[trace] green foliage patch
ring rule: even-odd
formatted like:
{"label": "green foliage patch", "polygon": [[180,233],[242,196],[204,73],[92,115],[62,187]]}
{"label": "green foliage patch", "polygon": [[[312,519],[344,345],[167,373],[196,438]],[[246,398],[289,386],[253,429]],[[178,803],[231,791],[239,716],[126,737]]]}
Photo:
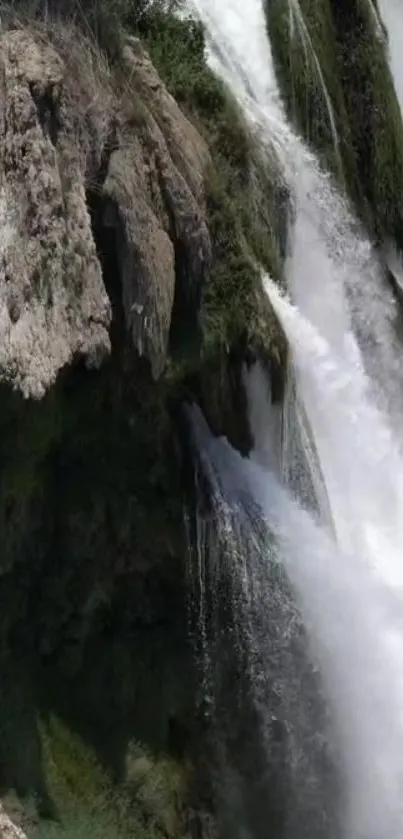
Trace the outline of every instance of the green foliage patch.
{"label": "green foliage patch", "polygon": [[77,735],[71,732],[55,715],[40,723],[43,746],[45,771],[50,795],[55,807],[54,819],[42,819],[33,834],[31,839],[52,839],[57,836],[72,839],[125,839],[133,836],[137,839],[156,839],[178,836],[179,809],[183,784],[181,771],[174,761],[165,758],[155,759],[139,744],[131,744],[127,758],[127,773],[125,781],[116,786],[101,767],[92,752]]}

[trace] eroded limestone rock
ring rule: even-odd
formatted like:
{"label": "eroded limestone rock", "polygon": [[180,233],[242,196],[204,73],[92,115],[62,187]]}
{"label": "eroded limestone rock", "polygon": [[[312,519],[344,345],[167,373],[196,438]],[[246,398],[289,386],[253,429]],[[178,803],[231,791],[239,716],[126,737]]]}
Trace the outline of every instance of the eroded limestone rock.
{"label": "eroded limestone rock", "polygon": [[[175,294],[181,298],[184,307],[197,309],[199,292],[210,265],[211,247],[205,216],[203,196],[203,175],[209,156],[205,143],[162,84],[145,51],[136,39],[130,38],[124,54],[128,77],[128,96],[122,105],[119,143],[110,160],[104,191],[111,203],[107,219],[117,229],[118,252],[126,322],[138,352],[149,359],[154,378],[158,378],[165,365],[168,347],[172,312]],[[133,125],[133,109],[136,113]]]}
{"label": "eroded limestone rock", "polygon": [[202,284],[210,264],[211,250],[203,203],[203,174],[209,158],[205,143],[164,87],[142,46],[131,38],[123,54],[128,76],[123,91],[107,69],[101,78],[98,56],[90,56],[91,47],[66,29],[40,35],[33,30],[10,30],[0,38],[0,380],[9,381],[27,396],[41,397],[55,379],[59,371],[79,356],[93,366],[110,350],[109,333],[111,313],[91,222],[87,196],[95,191],[103,207],[102,225],[116,227],[116,263],[119,271],[126,324],[138,353],[148,358],[154,378],[158,378],[166,364],[174,299],[179,296],[182,305],[197,308]]}
{"label": "eroded limestone rock", "polygon": [[2,805],[0,803],[0,839],[26,839],[26,834],[18,827],[13,823],[5,811]]}
{"label": "eroded limestone rock", "polygon": [[86,201],[82,155],[66,115],[67,80],[64,63],[52,47],[45,43],[38,44],[28,31],[16,30],[3,34],[0,40],[0,378],[20,388],[26,396],[41,397],[55,379],[59,370],[77,356],[83,356],[89,364],[96,364],[109,349],[110,305],[104,286],[91,229],[91,223]]}

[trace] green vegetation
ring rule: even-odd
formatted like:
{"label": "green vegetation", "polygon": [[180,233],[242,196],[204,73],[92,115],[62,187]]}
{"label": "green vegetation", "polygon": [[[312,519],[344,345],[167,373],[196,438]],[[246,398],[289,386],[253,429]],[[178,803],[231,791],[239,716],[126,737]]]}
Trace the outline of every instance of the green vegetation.
{"label": "green vegetation", "polygon": [[286,233],[287,194],[275,156],[264,155],[248,128],[236,103],[225,86],[206,65],[203,27],[198,22],[158,13],[149,25],[144,37],[154,63],[172,94],[206,139],[213,160],[206,174],[207,217],[213,244],[213,271],[205,291],[203,308],[206,348],[209,352],[220,345],[226,351],[242,338],[248,343],[257,339],[269,349],[270,342],[275,336],[280,342],[278,325],[273,322],[269,331],[262,325],[259,265],[263,266],[272,276],[281,277],[282,252]]}
{"label": "green vegetation", "polygon": [[[348,128],[348,121],[343,97],[335,67],[337,59],[335,36],[330,6],[327,0],[314,0],[301,3],[284,0],[266,0],[268,24],[275,63],[283,95],[290,115],[307,140],[315,146],[325,164],[339,176],[343,177],[344,167],[348,172],[353,165],[350,138],[342,126]],[[330,109],[326,100],[326,91],[330,98]],[[335,119],[335,132],[332,126]]]}
{"label": "green vegetation", "polygon": [[[206,140],[212,158],[205,179],[207,216],[212,235],[214,254],[212,273],[205,290],[202,315],[205,351],[222,353],[236,342],[258,344],[270,354],[272,343],[283,344],[278,325],[271,316],[268,328],[263,325],[260,265],[277,279],[281,278],[287,223],[288,194],[274,151],[263,151],[246,124],[237,104],[223,83],[208,67],[205,58],[205,39],[202,25],[191,17],[175,14],[182,4],[180,0],[75,0],[15,0],[11,5],[5,4],[2,14],[3,26],[11,25],[16,18],[22,22],[36,20],[42,27],[45,20],[49,36],[60,50],[63,38],[59,28],[52,28],[52,21],[73,23],[84,38],[98,50],[103,49],[117,80],[119,76],[121,50],[128,34],[135,34],[143,40],[162,79],[181,107]],[[77,55],[74,49],[74,65],[77,65]]]}
{"label": "green vegetation", "polygon": [[133,836],[137,839],[157,839],[176,836],[178,832],[179,809],[181,800],[183,783],[180,769],[173,760],[164,758],[156,762],[144,748],[134,744],[128,747],[126,777],[119,785],[114,784],[105,771],[101,768],[92,752],[79,737],[67,729],[55,716],[40,724],[43,746],[45,772],[52,801],[55,807],[54,819],[42,820],[32,835],[33,839],[52,839],[61,835],[74,839],[122,839]]}
{"label": "green vegetation", "polygon": [[358,0],[298,0],[266,0],[267,19],[278,77],[290,116],[304,136],[315,148],[326,165],[330,167],[349,193],[371,234],[381,240],[391,237],[403,246],[403,213],[396,195],[403,189],[403,125],[387,59],[386,44],[369,3]]}

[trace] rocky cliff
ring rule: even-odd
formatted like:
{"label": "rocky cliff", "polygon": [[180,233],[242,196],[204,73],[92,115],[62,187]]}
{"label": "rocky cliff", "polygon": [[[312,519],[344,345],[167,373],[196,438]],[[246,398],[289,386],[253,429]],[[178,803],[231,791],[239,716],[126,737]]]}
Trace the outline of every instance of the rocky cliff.
{"label": "rocky cliff", "polygon": [[[281,283],[286,255],[290,199],[274,149],[262,148],[225,87],[206,66],[204,31],[197,21],[168,12],[160,3],[77,4],[75,0],[23,3],[2,10],[0,37],[0,220],[0,530],[0,798],[17,797],[15,822],[36,839],[56,839],[61,835],[157,839],[214,835],[209,771],[205,771],[204,717],[196,702],[197,674],[188,630],[187,597],[188,534],[184,514],[193,490],[181,428],[181,407],[185,401],[198,401],[215,433],[224,433],[244,453],[252,444],[242,383],[242,366],[259,356],[271,376],[273,400],[281,401],[288,347],[261,286],[261,266]],[[394,197],[403,172],[401,121],[387,64],[384,34],[364,3],[266,1],[273,50],[283,95],[291,117],[347,190],[374,241],[402,240],[401,207]],[[20,836],[0,810],[0,835]]]}
{"label": "rocky cliff", "polygon": [[[110,349],[109,332],[111,307],[102,271],[101,228],[113,231],[125,323],[139,356],[146,358],[156,379],[164,369],[167,361],[170,327],[175,295],[194,302],[194,309],[211,261],[211,246],[205,215],[203,179],[209,156],[206,144],[164,88],[139,42],[132,39],[123,52],[122,65],[126,89],[119,90],[119,84],[85,44],[71,51],[72,39],[41,43],[33,31],[19,30],[5,33],[0,42],[2,88],[2,210],[3,228],[1,289],[2,299],[2,378],[21,389],[25,396],[41,397],[54,382],[59,371],[81,356],[91,365],[97,364]],[[176,281],[176,253],[181,252],[181,272]],[[98,212],[95,228],[90,215],[95,206]]]}
{"label": "rocky cliff", "polygon": [[[284,252],[287,194],[279,180],[274,156],[263,156],[227,91],[205,65],[203,32],[198,24],[155,13],[139,37],[124,35],[114,56],[104,53],[79,24],[30,12],[27,18],[5,15],[0,36],[1,99],[0,108],[1,153],[0,378],[0,523],[3,549],[0,560],[0,795],[13,790],[25,812],[28,835],[58,836],[58,821],[75,834],[173,836],[199,830],[203,795],[194,796],[195,753],[201,762],[192,658],[186,627],[186,536],[183,513],[186,491],[183,452],[178,444],[178,420],[183,399],[199,400],[216,431],[224,431],[245,452],[251,444],[242,385],[242,364],[259,353],[281,387],[286,344],[260,287],[259,262],[279,276]],[[179,92],[174,44],[180,49],[179,64],[187,70]],[[156,69],[165,70],[166,87]]]}

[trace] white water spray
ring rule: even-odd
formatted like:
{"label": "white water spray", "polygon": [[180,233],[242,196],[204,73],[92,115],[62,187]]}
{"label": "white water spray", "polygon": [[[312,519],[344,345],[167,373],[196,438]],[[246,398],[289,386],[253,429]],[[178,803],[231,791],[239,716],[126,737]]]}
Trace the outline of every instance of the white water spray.
{"label": "white water spray", "polygon": [[315,438],[326,481],[339,542],[347,549],[362,552],[380,576],[393,587],[403,600],[403,563],[401,557],[401,547],[403,543],[403,463],[392,433],[380,411],[367,397],[363,376],[332,349],[328,342],[296,308],[289,304],[271,281],[266,279],[266,289],[284,327],[290,342],[296,367],[315,433]]}
{"label": "white water spray", "polygon": [[[314,655],[318,656],[333,711],[335,734],[339,739],[344,770],[347,781],[346,818],[349,839],[400,839],[403,823],[403,802],[400,793],[403,782],[403,696],[402,613],[395,603],[388,587],[369,575],[364,556],[344,553],[325,532],[290,496],[272,474],[250,461],[244,461],[224,440],[215,440],[195,416],[196,439],[212,481],[214,471],[224,496],[235,510],[248,509],[248,495],[260,504],[262,515],[275,539],[279,560],[284,564],[293,585],[309,631]],[[262,606],[270,612],[270,591],[265,602]]]}

